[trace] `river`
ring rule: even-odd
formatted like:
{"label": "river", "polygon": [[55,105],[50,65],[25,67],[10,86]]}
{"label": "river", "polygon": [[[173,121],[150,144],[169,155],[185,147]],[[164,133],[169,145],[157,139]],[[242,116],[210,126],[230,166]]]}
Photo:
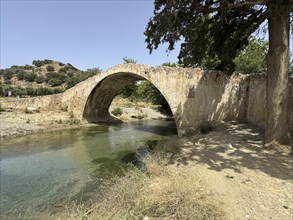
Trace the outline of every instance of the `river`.
{"label": "river", "polygon": [[72,201],[79,202],[85,202],[95,197],[100,182],[121,170],[129,160],[129,155],[133,155],[136,149],[144,147],[149,140],[159,140],[176,135],[176,129],[175,122],[171,121],[153,120],[155,121],[145,121],[133,123],[125,123],[113,126],[96,126],[92,127],[41,135],[37,137],[32,137],[22,138],[21,142],[7,143],[1,143],[0,166],[0,202],[1,214],[0,219],[30,219],[35,217],[42,213],[52,213],[57,212],[62,205]]}

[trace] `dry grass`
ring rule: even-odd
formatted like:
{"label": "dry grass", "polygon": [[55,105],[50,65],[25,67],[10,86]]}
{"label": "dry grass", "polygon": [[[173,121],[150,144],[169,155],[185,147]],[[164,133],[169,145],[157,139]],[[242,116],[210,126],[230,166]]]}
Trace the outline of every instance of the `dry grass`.
{"label": "dry grass", "polygon": [[133,167],[127,171],[123,177],[115,177],[107,182],[101,187],[102,195],[100,200],[93,203],[92,207],[78,206],[74,206],[74,210],[68,208],[67,213],[63,215],[58,219],[88,219],[102,220],[111,219],[120,220],[161,219],[171,220],[199,219],[224,219],[224,214],[221,209],[221,205],[210,192],[206,191],[204,185],[192,171],[188,167],[180,168],[173,166],[167,166],[168,158],[161,151],[144,159],[148,169],[148,173],[145,173]]}

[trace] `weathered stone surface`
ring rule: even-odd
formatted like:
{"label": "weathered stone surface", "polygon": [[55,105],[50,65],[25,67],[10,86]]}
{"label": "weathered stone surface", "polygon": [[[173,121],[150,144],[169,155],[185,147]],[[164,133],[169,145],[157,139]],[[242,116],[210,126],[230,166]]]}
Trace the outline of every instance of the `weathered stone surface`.
{"label": "weathered stone surface", "polygon": [[[265,111],[264,82],[260,78],[249,79],[249,76],[239,75],[234,75],[230,78],[226,77],[223,73],[214,71],[205,72],[200,69],[156,66],[156,67],[137,64],[121,64],[113,67],[80,83],[61,94],[13,101],[1,101],[1,107],[6,108],[12,107],[25,109],[28,106],[49,110],[65,108],[72,112],[77,118],[86,120],[90,122],[104,122],[111,121],[112,117],[109,113],[109,107],[116,94],[127,84],[134,81],[144,79],[149,81],[158,88],[169,104],[175,118],[179,135],[195,129],[198,125],[204,121],[233,120],[248,120],[263,127],[265,117],[264,113]],[[291,116],[291,122],[293,122],[293,116]]]}
{"label": "weathered stone surface", "polygon": [[[247,111],[247,121],[248,121],[259,126],[263,128],[265,128],[266,113],[267,109],[266,108],[266,80],[265,75],[251,75],[250,77],[249,88],[248,96]],[[288,87],[289,97],[288,108],[289,110],[288,121],[290,129],[291,134],[293,137],[293,78],[290,78],[289,83],[289,89]]]}

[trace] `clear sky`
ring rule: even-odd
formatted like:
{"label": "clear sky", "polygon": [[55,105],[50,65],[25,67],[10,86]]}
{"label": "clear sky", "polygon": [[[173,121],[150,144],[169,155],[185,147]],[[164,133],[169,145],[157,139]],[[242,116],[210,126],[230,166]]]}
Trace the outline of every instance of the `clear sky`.
{"label": "clear sky", "polygon": [[136,62],[152,65],[159,65],[165,62],[176,62],[178,53],[177,49],[168,55],[166,52],[166,46],[162,46],[150,55],[146,48],[145,37],[143,34],[148,21],[153,14],[153,0],[116,0],[103,0],[81,1],[59,0],[35,0],[29,1],[19,0],[15,1],[11,0],[1,0],[1,68],[6,68],[12,65],[20,65],[29,64],[36,59],[50,59],[60,61],[66,63],[70,63],[80,69],[99,67],[104,70],[110,67],[123,62],[123,57],[127,56],[138,61]]}
{"label": "clear sky", "polygon": [[166,52],[166,46],[161,48],[150,55],[146,47],[145,38],[143,34],[148,21],[152,15],[153,11],[153,0],[137,1],[102,1],[98,0],[92,1],[56,1],[52,0],[48,1],[20,1],[5,1],[1,0],[1,68],[6,68],[12,65],[18,65],[31,64],[32,60],[39,59],[50,59],[72,64],[78,68],[83,69],[98,67],[105,69],[123,62],[123,57],[127,56],[138,61],[136,62],[152,65],[158,65],[168,61],[176,63],[178,51],[172,52],[168,56]]}

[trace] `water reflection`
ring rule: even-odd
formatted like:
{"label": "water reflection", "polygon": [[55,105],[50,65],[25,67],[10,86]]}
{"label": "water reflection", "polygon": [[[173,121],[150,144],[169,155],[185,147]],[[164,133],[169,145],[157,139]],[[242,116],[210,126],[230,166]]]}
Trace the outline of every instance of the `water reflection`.
{"label": "water reflection", "polygon": [[101,126],[56,133],[49,135],[39,135],[38,138],[29,138],[25,139],[20,143],[6,144],[6,146],[1,146],[1,154],[0,158],[1,168],[0,177],[1,219],[22,219],[31,217],[31,213],[42,212],[46,210],[54,211],[56,204],[61,203],[66,200],[71,200],[80,199],[85,200],[91,197],[98,187],[100,179],[106,177],[111,173],[119,173],[125,164],[133,160],[133,152],[137,149],[144,146],[146,141],[151,140],[159,140],[167,137],[167,134],[172,135],[176,135],[176,130],[170,128],[175,126],[166,121],[149,121],[141,123],[127,123],[116,126]]}

